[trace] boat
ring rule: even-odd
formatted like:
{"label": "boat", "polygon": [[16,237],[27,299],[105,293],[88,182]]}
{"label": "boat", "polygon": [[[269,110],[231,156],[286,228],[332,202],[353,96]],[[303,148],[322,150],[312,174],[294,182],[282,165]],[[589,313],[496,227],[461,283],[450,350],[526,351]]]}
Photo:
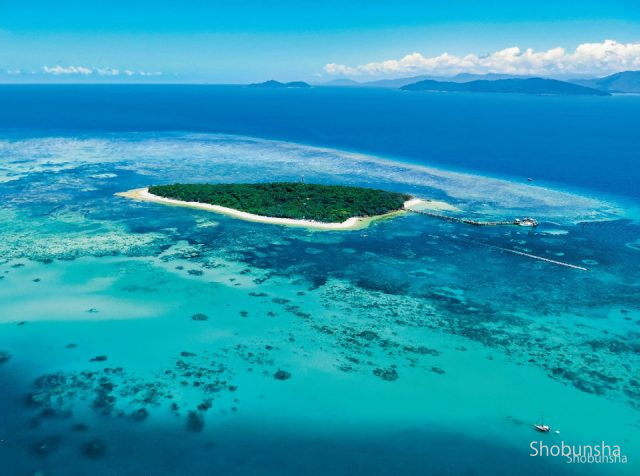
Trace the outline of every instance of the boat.
{"label": "boat", "polygon": [[549,425],[541,424],[534,424],[533,426],[535,430],[541,432],[545,433],[549,432],[551,428],[550,427]]}

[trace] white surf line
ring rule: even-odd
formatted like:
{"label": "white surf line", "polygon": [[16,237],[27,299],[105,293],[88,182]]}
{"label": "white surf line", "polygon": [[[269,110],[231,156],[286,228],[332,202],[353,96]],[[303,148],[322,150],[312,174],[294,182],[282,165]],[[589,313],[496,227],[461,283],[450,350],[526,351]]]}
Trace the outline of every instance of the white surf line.
{"label": "white surf line", "polygon": [[575,265],[568,263],[562,262],[523,252],[491,245],[486,245],[503,251],[504,251],[534,259],[565,267],[576,269],[584,271],[588,271],[588,268],[583,267]]}

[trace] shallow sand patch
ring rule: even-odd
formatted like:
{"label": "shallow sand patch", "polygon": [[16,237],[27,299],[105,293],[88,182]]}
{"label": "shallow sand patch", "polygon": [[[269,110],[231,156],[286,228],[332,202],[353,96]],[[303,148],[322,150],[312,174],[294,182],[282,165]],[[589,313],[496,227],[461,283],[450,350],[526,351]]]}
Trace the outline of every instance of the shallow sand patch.
{"label": "shallow sand patch", "polygon": [[404,203],[404,208],[407,209],[423,210],[438,211],[443,211],[458,212],[461,210],[459,208],[453,205],[446,202],[442,201],[427,199],[420,199],[414,198]]}

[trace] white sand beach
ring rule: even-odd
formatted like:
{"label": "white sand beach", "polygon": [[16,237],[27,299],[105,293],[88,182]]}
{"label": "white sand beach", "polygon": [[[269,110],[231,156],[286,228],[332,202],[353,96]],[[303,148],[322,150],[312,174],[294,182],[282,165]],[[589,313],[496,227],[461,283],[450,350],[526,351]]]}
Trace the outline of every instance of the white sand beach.
{"label": "white sand beach", "polygon": [[[316,230],[354,230],[366,228],[372,221],[395,216],[406,212],[404,210],[398,210],[382,215],[371,217],[352,217],[341,223],[329,223],[306,220],[263,216],[249,213],[234,209],[220,206],[196,202],[188,202],[162,197],[149,193],[148,188],[141,188],[115,194],[122,197],[174,206],[179,206],[204,210],[219,213],[236,218],[248,221],[263,223],[306,228]],[[437,209],[448,209],[437,207],[452,206],[443,202],[430,201],[414,198],[404,203],[404,208]]]}

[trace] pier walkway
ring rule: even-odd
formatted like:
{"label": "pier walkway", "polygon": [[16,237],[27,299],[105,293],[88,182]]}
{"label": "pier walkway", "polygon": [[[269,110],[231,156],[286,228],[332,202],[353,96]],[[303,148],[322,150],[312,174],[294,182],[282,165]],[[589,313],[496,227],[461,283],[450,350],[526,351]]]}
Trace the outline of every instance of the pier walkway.
{"label": "pier walkway", "polygon": [[467,224],[475,226],[528,226],[533,227],[537,226],[537,221],[531,218],[517,219],[510,221],[480,221],[450,216],[427,211],[411,209],[412,208],[405,208],[406,211],[414,213],[432,217],[454,222]]}
{"label": "pier walkway", "polygon": [[[479,221],[450,216],[427,211],[417,210],[409,208],[405,208],[406,211],[458,223],[462,223],[477,226],[521,226],[536,227],[538,224],[536,220],[531,218],[515,219],[512,221]],[[528,253],[484,243],[474,242],[473,243],[504,252],[510,253],[532,259],[541,261],[563,267],[575,269],[588,272],[588,268]]]}

